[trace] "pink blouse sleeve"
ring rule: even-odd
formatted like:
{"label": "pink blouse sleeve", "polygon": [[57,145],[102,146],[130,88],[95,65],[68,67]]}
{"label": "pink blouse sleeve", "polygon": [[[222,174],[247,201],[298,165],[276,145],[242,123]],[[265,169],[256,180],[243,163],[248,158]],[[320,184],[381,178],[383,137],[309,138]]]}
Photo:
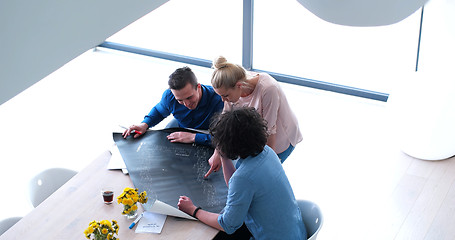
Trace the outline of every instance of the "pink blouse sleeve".
{"label": "pink blouse sleeve", "polygon": [[264,89],[262,97],[262,110],[261,108],[262,113],[262,117],[267,121],[268,133],[272,135],[272,134],[276,134],[276,124],[278,116],[278,112],[280,104],[280,92],[276,85],[271,85]]}

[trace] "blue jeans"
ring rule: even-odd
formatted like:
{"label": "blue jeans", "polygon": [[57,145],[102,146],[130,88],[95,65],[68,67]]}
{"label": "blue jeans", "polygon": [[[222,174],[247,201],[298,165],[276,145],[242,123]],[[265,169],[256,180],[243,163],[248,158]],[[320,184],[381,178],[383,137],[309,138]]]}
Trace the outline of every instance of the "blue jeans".
{"label": "blue jeans", "polygon": [[284,151],[281,153],[277,154],[281,161],[281,163],[285,163],[284,162],[289,156],[295,148],[291,143],[288,148]]}
{"label": "blue jeans", "polygon": [[[281,153],[276,155],[280,158],[281,163],[285,163],[284,162],[289,156],[295,148],[291,143],[288,148],[284,151]],[[237,168],[240,166],[237,163],[237,161],[234,162],[235,168]]]}
{"label": "blue jeans", "polygon": [[166,126],[166,128],[176,128],[180,127],[178,122],[174,117]]}

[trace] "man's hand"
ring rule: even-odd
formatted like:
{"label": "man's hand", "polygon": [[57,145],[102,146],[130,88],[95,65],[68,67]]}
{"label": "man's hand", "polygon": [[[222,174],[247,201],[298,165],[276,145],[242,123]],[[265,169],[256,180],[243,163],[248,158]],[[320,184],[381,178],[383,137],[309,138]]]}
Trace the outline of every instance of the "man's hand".
{"label": "man's hand", "polygon": [[195,133],[181,132],[175,132],[168,135],[167,138],[170,142],[191,143],[194,143],[196,134]]}
{"label": "man's hand", "polygon": [[134,129],[134,131],[135,135],[132,137],[136,138],[140,136],[145,133],[148,128],[148,125],[146,123],[142,123],[137,125],[132,125],[127,129],[126,129],[122,135],[125,138],[129,136]]}

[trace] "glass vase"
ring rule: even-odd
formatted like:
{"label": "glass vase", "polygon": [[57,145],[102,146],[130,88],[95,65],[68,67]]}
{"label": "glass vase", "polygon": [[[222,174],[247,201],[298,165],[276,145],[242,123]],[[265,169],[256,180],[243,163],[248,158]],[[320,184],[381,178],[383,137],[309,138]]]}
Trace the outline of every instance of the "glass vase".
{"label": "glass vase", "polygon": [[[134,219],[136,218],[138,214],[137,211],[137,207],[136,208],[136,210],[131,210],[127,213],[124,215],[128,218],[126,219]],[[127,210],[131,208],[131,206],[125,205],[124,206],[124,211],[127,212]],[[136,202],[133,206],[137,206],[136,203],[137,204]]]}

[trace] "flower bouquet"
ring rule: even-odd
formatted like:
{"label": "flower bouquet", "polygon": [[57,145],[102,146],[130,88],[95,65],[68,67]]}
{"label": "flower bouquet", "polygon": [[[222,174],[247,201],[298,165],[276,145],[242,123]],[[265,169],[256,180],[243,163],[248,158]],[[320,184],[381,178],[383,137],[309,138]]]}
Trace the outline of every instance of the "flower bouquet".
{"label": "flower bouquet", "polygon": [[122,214],[127,216],[129,218],[133,218],[137,216],[137,202],[139,202],[143,204],[147,202],[148,198],[147,199],[147,194],[144,190],[143,192],[139,194],[137,188],[127,188],[129,187],[125,188],[122,194],[117,197],[118,203],[118,204],[122,203],[124,205],[124,209],[122,213]]}
{"label": "flower bouquet", "polygon": [[[100,240],[114,240],[118,239],[118,235],[119,227],[116,221],[112,219],[112,223],[107,220],[103,220],[99,222],[93,221],[89,223],[89,227],[84,231],[84,233],[87,239]],[[117,237],[114,236],[115,233]]]}

